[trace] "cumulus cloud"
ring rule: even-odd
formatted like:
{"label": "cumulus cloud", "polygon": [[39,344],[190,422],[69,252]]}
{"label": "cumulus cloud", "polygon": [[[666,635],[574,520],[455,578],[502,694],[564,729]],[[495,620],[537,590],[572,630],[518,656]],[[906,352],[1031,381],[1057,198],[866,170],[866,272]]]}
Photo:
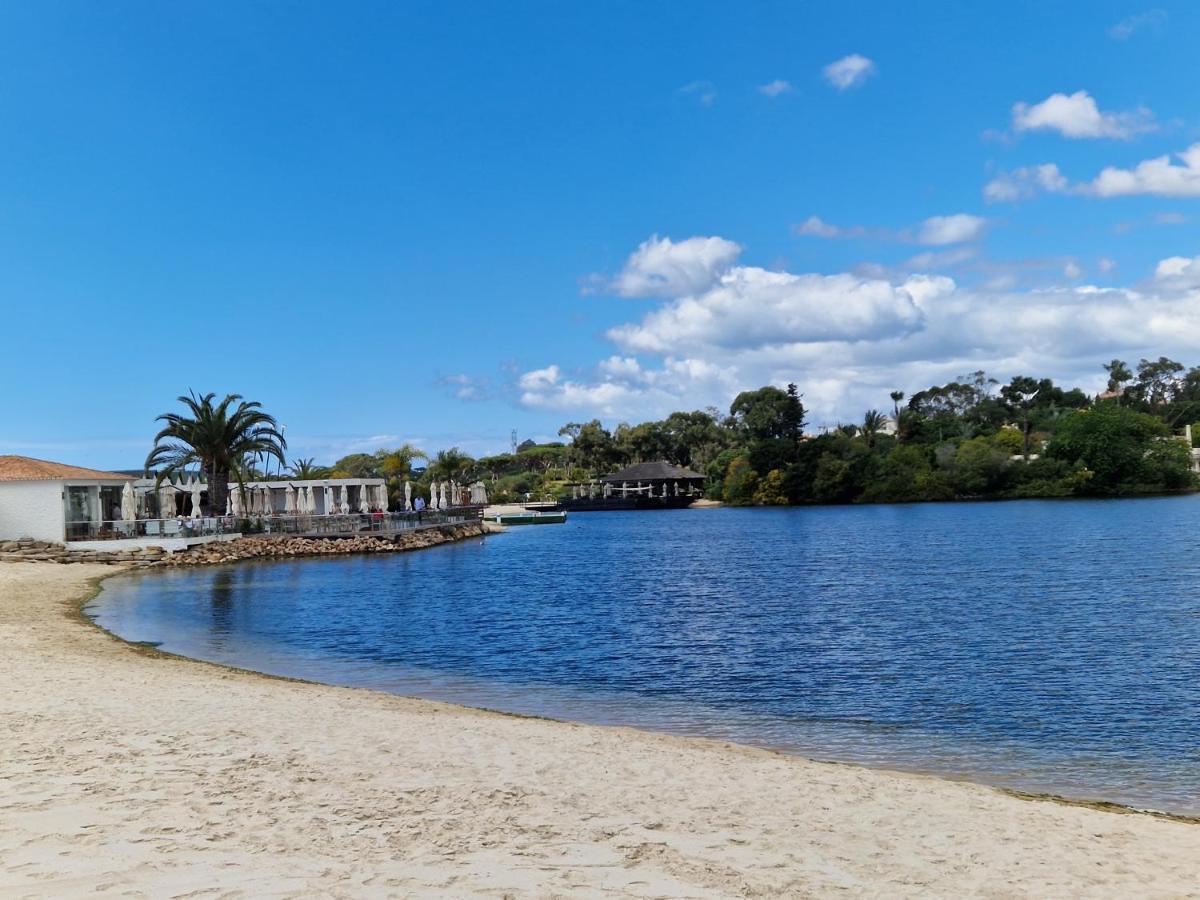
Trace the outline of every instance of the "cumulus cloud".
{"label": "cumulus cloud", "polygon": [[[1091,181],[1070,183],[1055,164],[1046,164],[1000,173],[985,185],[983,193],[987,203],[1010,202],[1031,197],[1038,189],[1048,192],[1080,194],[1103,198],[1139,195],[1170,197],[1200,197],[1200,143],[1196,143],[1181,152],[1172,155],[1164,155],[1142,161],[1130,169],[1111,166],[1105,168]],[[1184,220],[1176,213],[1162,213],[1155,224],[1173,224]]]}
{"label": "cumulus cloud", "polygon": [[1043,130],[1054,131],[1067,138],[1107,138],[1126,139],[1155,128],[1152,112],[1144,108],[1120,113],[1101,112],[1095,101],[1086,91],[1081,90],[1072,94],[1054,93],[1042,102],[1032,105],[1022,102],[1016,103],[1012,110],[1012,125],[1016,132]]}
{"label": "cumulus cloud", "polygon": [[[517,381],[519,401],[527,407],[599,415],[612,420],[657,417],[675,409],[726,406],[739,390],[794,381],[802,386],[812,425],[856,418],[867,408],[881,406],[891,389],[915,390],[982,368],[1002,379],[1017,374],[1038,374],[1097,391],[1104,383],[1100,363],[1115,356],[1133,359],[1164,354],[1186,359],[1200,342],[1200,258],[1174,257],[1162,261],[1151,278],[1133,287],[1106,287],[1070,282],[1053,288],[1018,289],[1016,279],[997,278],[988,286],[967,287],[945,277],[909,273],[892,277],[778,272],[747,265],[732,266],[702,290],[661,298],[653,310],[607,332],[614,352],[590,366],[567,373],[556,364],[526,372]],[[1077,261],[1059,259],[1052,271],[1071,280],[1085,276]]]}
{"label": "cumulus cloud", "polygon": [[1091,182],[1080,187],[1082,192],[1101,197],[1109,197],[1135,195],[1151,195],[1171,197],[1200,197],[1200,143],[1196,143],[1176,155],[1181,164],[1173,163],[1169,154],[1142,161],[1131,169],[1107,167]]}
{"label": "cumulus cloud", "polygon": [[777,79],[765,84],[758,86],[757,91],[771,98],[775,98],[785,93],[791,92],[794,89],[789,81],[781,79]]}
{"label": "cumulus cloud", "polygon": [[777,343],[876,339],[884,335],[902,333],[920,326],[922,315],[919,299],[929,295],[929,285],[924,281],[896,286],[882,280],[864,280],[852,275],[796,275],[753,267],[736,267],[721,277],[713,287],[703,293],[679,298],[646,315],[640,323],[630,323],[611,329],[606,335],[625,352],[664,354],[705,350],[711,348]]}
{"label": "cumulus cloud", "polygon": [[1155,282],[1168,289],[1185,290],[1200,288],[1200,256],[1191,258],[1183,257],[1170,257],[1159,262],[1155,271]]}
{"label": "cumulus cloud", "polygon": [[873,61],[859,54],[851,54],[825,66],[823,72],[824,79],[839,91],[844,91],[862,84],[875,72],[876,68]]}
{"label": "cumulus cloud", "polygon": [[982,217],[962,213],[948,216],[936,216],[926,219],[922,224],[917,236],[918,243],[937,246],[974,241],[983,236],[988,226],[988,220]]}
{"label": "cumulus cloud", "polygon": [[634,298],[645,297],[677,296],[702,290],[712,284],[720,274],[731,267],[741,252],[739,244],[716,237],[692,237],[678,242],[653,234],[629,256],[620,272],[612,280],[593,275],[592,282],[609,289],[621,296]]}
{"label": "cumulus cloud", "polygon": [[1157,31],[1167,22],[1168,16],[1166,11],[1156,8],[1127,17],[1109,28],[1108,33],[1111,38],[1121,41],[1127,40],[1139,31],[1147,29]]}

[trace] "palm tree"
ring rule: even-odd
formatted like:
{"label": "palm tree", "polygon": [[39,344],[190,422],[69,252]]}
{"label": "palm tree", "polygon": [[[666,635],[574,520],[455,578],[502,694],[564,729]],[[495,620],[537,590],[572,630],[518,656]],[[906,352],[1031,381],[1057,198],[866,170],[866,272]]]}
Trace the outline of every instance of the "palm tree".
{"label": "palm tree", "polygon": [[905,397],[905,392],[898,390],[892,390],[889,395],[894,405],[894,414],[895,434],[897,442],[902,442],[903,438],[901,427],[901,414],[899,404]]}
{"label": "palm tree", "polygon": [[413,446],[408,442],[393,450],[382,449],[376,452],[375,456],[379,463],[380,472],[385,481],[390,497],[398,497],[402,491],[403,483],[412,478],[412,464],[417,460],[428,461],[429,457],[425,452]]}
{"label": "palm tree", "polygon": [[151,469],[159,467],[156,484],[191,465],[198,465],[208,484],[210,510],[222,511],[226,508],[228,485],[231,476],[242,486],[250,462],[256,457],[275,458],[283,465],[286,442],[274,418],[261,410],[261,403],[244,401],[241,395],[229,394],[219,403],[214,405],[215,392],[200,397],[191,392],[178,398],[190,414],[164,413],[155,419],[167,423],[154,438],[155,445],[147,457],[144,467]]}
{"label": "palm tree", "polygon": [[474,467],[475,463],[473,458],[463,453],[455,447],[448,450],[438,451],[429,468],[429,472],[433,477],[445,480],[453,480],[462,483],[470,470]]}
{"label": "palm tree", "polygon": [[884,415],[881,411],[872,409],[867,411],[864,417],[864,420],[859,430],[865,439],[866,443],[869,448],[874,447],[876,438],[879,433],[882,429],[885,419]]}
{"label": "palm tree", "polygon": [[296,459],[287,469],[292,479],[297,480],[313,480],[328,477],[329,467],[315,465],[314,457]]}

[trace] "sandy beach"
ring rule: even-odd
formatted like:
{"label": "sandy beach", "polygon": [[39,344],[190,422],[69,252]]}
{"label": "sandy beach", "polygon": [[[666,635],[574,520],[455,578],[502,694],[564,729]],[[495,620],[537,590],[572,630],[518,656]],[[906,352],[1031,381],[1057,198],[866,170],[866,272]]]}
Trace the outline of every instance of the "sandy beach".
{"label": "sandy beach", "polygon": [[1140,896],[1200,896],[1200,825],[1020,797],[979,785],[809,761],[727,744],[501,715],[371,692],[285,681],[140,651],[103,633],[75,615],[79,601],[110,568],[21,563],[0,566],[0,775],[0,895],[18,897],[124,896],[129,897],[321,896],[515,897]]}

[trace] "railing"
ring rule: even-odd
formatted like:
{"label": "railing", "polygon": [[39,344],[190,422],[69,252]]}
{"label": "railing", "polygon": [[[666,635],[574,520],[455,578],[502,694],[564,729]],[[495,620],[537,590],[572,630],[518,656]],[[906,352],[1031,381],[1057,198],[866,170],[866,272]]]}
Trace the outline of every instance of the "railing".
{"label": "railing", "polygon": [[175,539],[232,534],[283,534],[336,536],[362,534],[386,534],[434,525],[454,524],[481,518],[481,507],[461,507],[442,511],[402,512],[292,516],[210,517],[136,520],[132,521],[68,522],[66,526],[66,541],[87,541],[145,539]]}

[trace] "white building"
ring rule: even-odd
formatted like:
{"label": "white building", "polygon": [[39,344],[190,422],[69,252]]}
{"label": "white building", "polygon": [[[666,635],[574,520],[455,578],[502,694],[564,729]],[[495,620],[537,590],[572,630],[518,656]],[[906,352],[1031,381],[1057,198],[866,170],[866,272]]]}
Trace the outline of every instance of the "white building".
{"label": "white building", "polygon": [[26,538],[61,543],[71,539],[73,530],[89,534],[103,522],[121,518],[121,496],[124,485],[134,479],[129,476],[19,456],[0,456],[0,541]]}

